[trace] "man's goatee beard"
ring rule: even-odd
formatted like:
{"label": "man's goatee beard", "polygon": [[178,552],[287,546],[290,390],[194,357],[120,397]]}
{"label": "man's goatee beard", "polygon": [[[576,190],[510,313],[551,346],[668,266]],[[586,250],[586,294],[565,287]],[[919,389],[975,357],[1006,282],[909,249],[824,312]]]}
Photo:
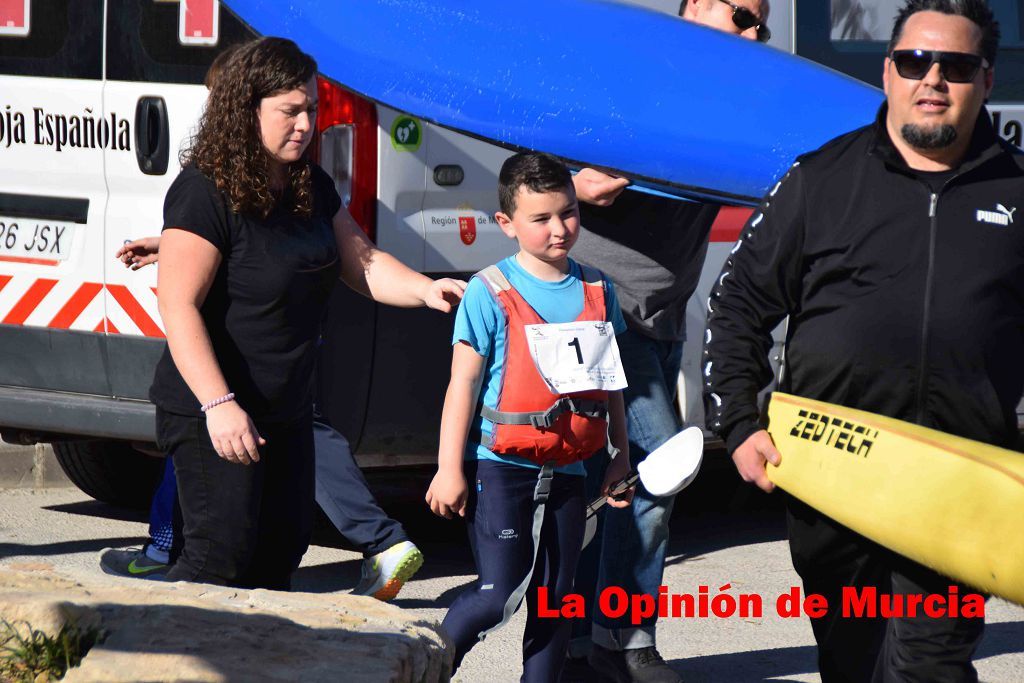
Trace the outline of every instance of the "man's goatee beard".
{"label": "man's goatee beard", "polygon": [[957,131],[952,125],[946,124],[930,127],[925,127],[914,124],[904,124],[901,129],[901,136],[911,146],[917,149],[929,150],[946,148],[953,144],[957,137]]}

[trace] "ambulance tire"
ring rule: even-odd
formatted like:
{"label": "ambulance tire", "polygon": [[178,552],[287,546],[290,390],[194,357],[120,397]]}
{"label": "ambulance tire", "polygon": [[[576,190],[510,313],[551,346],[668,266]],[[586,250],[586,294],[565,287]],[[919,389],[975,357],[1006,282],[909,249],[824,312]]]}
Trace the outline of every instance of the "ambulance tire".
{"label": "ambulance tire", "polygon": [[57,459],[68,478],[82,491],[97,500],[117,506],[143,510],[149,508],[153,493],[158,485],[164,468],[164,459],[148,456],[136,450],[128,442],[112,441],[61,441],[52,444]]}

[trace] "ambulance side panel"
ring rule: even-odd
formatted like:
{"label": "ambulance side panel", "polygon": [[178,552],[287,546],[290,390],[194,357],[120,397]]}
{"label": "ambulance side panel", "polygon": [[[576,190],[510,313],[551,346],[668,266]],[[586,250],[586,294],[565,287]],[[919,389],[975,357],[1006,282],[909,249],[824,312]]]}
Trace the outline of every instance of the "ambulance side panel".
{"label": "ambulance side panel", "polygon": [[179,171],[179,156],[194,132],[208,94],[203,82],[208,66],[224,46],[251,38],[251,34],[228,12],[222,10],[215,25],[217,45],[182,43],[178,3],[157,3],[134,0],[107,0],[106,80],[104,84],[105,110],[132,121],[131,150],[105,150],[105,170],[109,192],[102,264],[105,270],[108,345],[116,362],[109,377],[114,396],[146,399],[156,362],[164,347],[164,329],[156,306],[157,269],[151,266],[137,271],[128,270],[112,256],[125,241],[161,234],[164,195]]}
{"label": "ambulance side panel", "polygon": [[103,234],[107,192],[102,171],[104,150],[116,144],[117,124],[104,114],[102,103],[102,0],[41,0],[32,3],[24,35],[9,30],[0,35],[0,286],[0,411],[6,424],[33,424],[55,418],[41,414],[33,401],[49,390],[109,396],[109,355],[102,332],[105,315],[103,295]]}
{"label": "ambulance side panel", "polygon": [[[492,218],[497,209],[497,173],[509,151],[415,119],[385,107],[379,107],[377,244],[410,266],[433,277],[469,278],[474,272],[515,252],[515,243],[503,235]],[[358,332],[335,317],[343,308],[332,302],[321,366],[322,405],[331,423],[350,436],[357,448],[360,463],[368,466],[434,461],[444,394],[449,377],[454,316],[428,310],[373,306],[372,333],[365,335],[365,316],[356,314]],[[365,382],[346,380],[355,390],[348,394],[337,390],[350,368],[342,358],[358,356],[361,334],[373,338],[372,377]],[[359,309],[366,306],[349,293],[336,291],[333,297]]]}

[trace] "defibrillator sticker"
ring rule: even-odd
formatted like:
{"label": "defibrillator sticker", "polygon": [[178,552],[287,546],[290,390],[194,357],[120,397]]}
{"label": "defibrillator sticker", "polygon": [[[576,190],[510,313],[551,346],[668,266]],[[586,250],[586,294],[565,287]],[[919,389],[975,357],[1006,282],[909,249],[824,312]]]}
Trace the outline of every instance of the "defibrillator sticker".
{"label": "defibrillator sticker", "polygon": [[612,325],[606,321],[576,321],[571,323],[526,325],[525,331],[530,352],[538,371],[552,392],[558,394],[595,390],[611,391],[624,389],[627,385]]}
{"label": "defibrillator sticker", "polygon": [[0,0],[0,36],[14,36],[23,37],[29,35],[30,27],[30,0]]}
{"label": "defibrillator sticker", "polygon": [[392,144],[395,150],[401,152],[416,152],[420,147],[422,140],[422,124],[415,118],[408,116],[399,116],[393,121],[391,129],[391,136]]}

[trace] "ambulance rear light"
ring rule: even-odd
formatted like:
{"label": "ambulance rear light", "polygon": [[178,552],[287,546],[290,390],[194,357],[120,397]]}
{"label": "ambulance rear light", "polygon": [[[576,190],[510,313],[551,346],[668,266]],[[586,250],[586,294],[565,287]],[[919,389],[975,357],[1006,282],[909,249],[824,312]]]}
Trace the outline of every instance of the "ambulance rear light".
{"label": "ambulance rear light", "polygon": [[752,209],[748,207],[722,206],[711,229],[710,242],[716,242],[733,243],[737,241],[745,225],[753,213]]}
{"label": "ambulance rear light", "polygon": [[318,81],[319,105],[317,119],[317,128],[319,132],[319,149],[313,153],[320,165],[334,180],[338,191],[354,219],[371,239],[375,239],[377,192],[377,116],[374,104],[319,76]]}

